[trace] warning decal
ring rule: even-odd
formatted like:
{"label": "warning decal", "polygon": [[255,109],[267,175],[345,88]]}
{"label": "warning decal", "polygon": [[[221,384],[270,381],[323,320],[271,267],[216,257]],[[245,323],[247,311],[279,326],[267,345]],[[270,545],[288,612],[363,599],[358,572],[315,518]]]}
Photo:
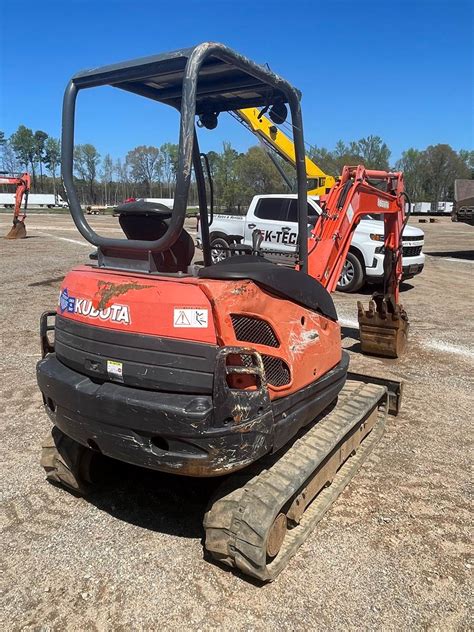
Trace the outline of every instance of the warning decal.
{"label": "warning decal", "polygon": [[110,360],[107,360],[107,371],[110,378],[118,380],[123,382],[123,366],[122,362]]}
{"label": "warning decal", "polygon": [[208,309],[190,308],[174,308],[174,313],[173,326],[176,328],[208,328]]}

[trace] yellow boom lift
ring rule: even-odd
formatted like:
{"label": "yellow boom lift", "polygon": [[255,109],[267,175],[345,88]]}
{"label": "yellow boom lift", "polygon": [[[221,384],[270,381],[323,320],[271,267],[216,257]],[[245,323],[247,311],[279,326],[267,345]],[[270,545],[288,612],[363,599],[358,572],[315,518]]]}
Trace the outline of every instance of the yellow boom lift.
{"label": "yellow boom lift", "polygon": [[[288,162],[293,166],[295,165],[295,149],[293,141],[270,120],[257,108],[247,108],[234,111],[235,117],[247,127],[268,147],[268,146],[277,152],[279,156]],[[335,182],[335,178],[327,174],[321,169],[307,156],[305,158],[308,183],[308,195],[327,195]]]}

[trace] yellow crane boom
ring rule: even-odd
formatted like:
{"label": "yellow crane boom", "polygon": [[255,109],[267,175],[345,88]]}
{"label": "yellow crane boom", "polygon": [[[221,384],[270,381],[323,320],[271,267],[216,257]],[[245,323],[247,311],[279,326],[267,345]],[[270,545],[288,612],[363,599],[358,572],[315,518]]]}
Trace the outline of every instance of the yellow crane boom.
{"label": "yellow crane boom", "polygon": [[[271,147],[285,160],[295,166],[295,148],[292,140],[265,116],[261,115],[260,111],[256,108],[247,108],[245,109],[235,110],[235,115],[242,122],[258,137],[267,145]],[[326,195],[335,183],[335,178],[327,174],[323,171],[306,155],[306,169],[309,189],[308,193],[311,195]]]}

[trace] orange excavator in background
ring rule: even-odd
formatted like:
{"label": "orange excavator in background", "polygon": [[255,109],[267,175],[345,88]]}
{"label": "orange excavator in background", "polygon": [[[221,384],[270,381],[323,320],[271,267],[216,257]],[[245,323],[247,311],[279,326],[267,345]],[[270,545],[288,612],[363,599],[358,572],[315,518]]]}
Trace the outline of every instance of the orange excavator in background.
{"label": "orange excavator in background", "polygon": [[[28,197],[31,185],[31,179],[29,173],[17,174],[13,174],[6,172],[0,172],[0,185],[16,185],[14,213],[13,216],[13,226],[4,238],[9,239],[22,239],[26,237],[26,231],[25,222]],[[23,213],[22,208],[23,197],[24,199]]]}

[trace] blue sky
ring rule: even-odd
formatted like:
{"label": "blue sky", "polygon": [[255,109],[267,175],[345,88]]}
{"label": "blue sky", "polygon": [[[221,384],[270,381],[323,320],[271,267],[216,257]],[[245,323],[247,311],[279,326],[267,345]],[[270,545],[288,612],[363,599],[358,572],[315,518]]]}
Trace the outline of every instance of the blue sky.
{"label": "blue sky", "polygon": [[[82,69],[180,48],[207,40],[220,41],[271,68],[302,90],[306,142],[332,148],[338,140],[351,141],[373,133],[381,136],[392,150],[392,163],[410,146],[423,148],[430,144],[449,143],[456,149],[474,148],[473,127],[473,39],[473,3],[469,0],[341,1],[220,0],[174,1],[75,0],[17,3],[3,1],[3,19],[0,28],[0,128],[9,136],[21,123],[59,137],[62,94],[70,75]],[[115,158],[125,155],[128,150],[140,144],[159,145],[165,141],[177,142],[177,117],[165,107],[109,87],[81,92],[78,101],[76,143],[93,142],[102,154],[109,152]],[[252,136],[227,115],[222,117],[217,131],[200,133],[202,149],[220,149],[224,139],[242,151],[255,142]]]}

